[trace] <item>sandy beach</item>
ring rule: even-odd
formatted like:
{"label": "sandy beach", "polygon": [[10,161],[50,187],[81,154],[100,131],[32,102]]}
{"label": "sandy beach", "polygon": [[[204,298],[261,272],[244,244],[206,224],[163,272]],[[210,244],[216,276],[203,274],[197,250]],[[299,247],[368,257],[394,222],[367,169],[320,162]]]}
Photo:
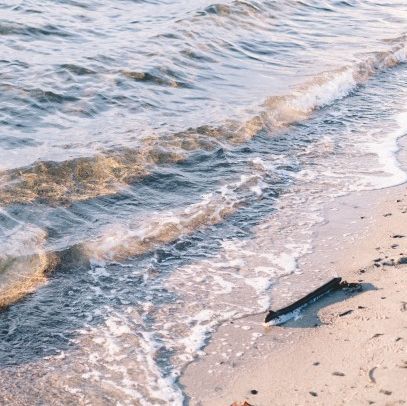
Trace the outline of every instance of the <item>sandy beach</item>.
{"label": "sandy beach", "polygon": [[331,293],[302,311],[299,318],[279,326],[263,327],[264,314],[237,321],[222,327],[206,349],[206,356],[187,369],[181,381],[193,405],[360,405],[391,405],[406,404],[407,397],[407,296],[405,287],[407,283],[407,200],[406,185],[381,190],[352,194],[337,200],[325,210],[326,222],[315,231],[315,246],[312,254],[303,259],[302,266],[306,268],[329,269],[332,275],[337,275],[350,282],[359,282],[362,288],[361,292],[343,291]]}

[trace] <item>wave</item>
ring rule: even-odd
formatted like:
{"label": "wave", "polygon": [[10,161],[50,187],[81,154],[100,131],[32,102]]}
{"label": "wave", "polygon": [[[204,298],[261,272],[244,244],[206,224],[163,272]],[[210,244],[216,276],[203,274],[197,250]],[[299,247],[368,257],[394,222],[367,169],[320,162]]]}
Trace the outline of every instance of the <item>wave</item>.
{"label": "wave", "polygon": [[90,199],[98,196],[111,194],[116,192],[124,187],[135,178],[139,178],[146,175],[151,164],[170,162],[175,162],[181,158],[174,152],[145,145],[143,149],[134,149],[124,148],[118,151],[110,151],[91,157],[84,157],[61,162],[46,161],[37,163],[25,168],[6,171],[0,176],[0,204],[5,205],[20,203],[31,203],[35,201],[44,201],[50,204],[63,204]]}
{"label": "wave", "polygon": [[158,246],[170,243],[181,237],[192,233],[203,227],[219,224],[227,217],[234,213],[246,203],[240,195],[243,190],[257,196],[261,196],[264,183],[259,173],[248,176],[242,176],[239,181],[228,185],[215,192],[205,195],[202,200],[186,208],[169,211],[154,213],[142,219],[126,219],[126,224],[113,224],[106,227],[98,237],[92,241],[83,244],[81,250],[85,257],[94,260],[122,260],[132,256],[144,254]]}
{"label": "wave", "polygon": [[173,242],[183,236],[191,234],[202,228],[221,223],[227,217],[233,214],[246,203],[248,197],[261,197],[264,184],[262,175],[264,167],[259,167],[254,160],[253,166],[256,173],[252,175],[242,175],[238,181],[224,186],[218,190],[203,196],[202,200],[189,206],[170,211],[156,212],[146,216],[141,220],[137,218],[130,219],[126,218],[126,223],[111,224],[103,229],[95,239],[78,243],[65,249],[51,252],[46,250],[47,232],[31,225],[24,225],[9,235],[6,242],[2,244],[2,254],[0,251],[0,309],[7,307],[31,293],[46,282],[48,274],[56,268],[78,268],[87,264],[91,261],[125,260],[130,257],[144,254],[154,249],[158,246]]}
{"label": "wave", "polygon": [[184,81],[179,78],[180,75],[173,71],[169,69],[165,69],[161,68],[161,69],[149,72],[122,70],[122,75],[129,79],[140,82],[146,82],[158,85],[171,87],[174,88],[190,88],[192,85]]}
{"label": "wave", "polygon": [[316,110],[332,103],[347,96],[360,85],[364,83],[382,70],[393,67],[407,61],[407,51],[405,39],[388,51],[384,52],[377,52],[370,54],[367,58],[352,66],[346,67],[330,72],[325,72],[315,77],[310,81],[297,88],[291,95],[274,97],[269,98],[265,103],[266,108],[262,115],[263,123],[269,128],[276,128],[286,127],[299,121],[305,120]]}
{"label": "wave", "polygon": [[57,255],[44,251],[44,246],[47,235],[43,230],[33,226],[26,226],[6,238],[8,239],[2,244],[2,251],[0,254],[0,309],[9,306],[28,294],[33,292],[46,281],[46,274],[52,270],[57,264]]}
{"label": "wave", "polygon": [[356,64],[329,72],[324,72],[293,90],[292,94],[270,97],[264,102],[259,113],[241,121],[231,120],[217,126],[207,125],[160,137],[152,135],[141,140],[138,149],[129,147],[101,152],[97,156],[79,158],[61,162],[38,162],[28,167],[9,170],[0,174],[0,204],[5,205],[17,203],[31,203],[35,201],[43,201],[53,204],[67,204],[77,201],[81,201],[115,193],[137,179],[146,176],[160,164],[175,163],[187,159],[191,152],[202,151],[210,151],[220,147],[232,148],[250,140],[263,130],[267,130],[270,135],[310,117],[314,111],[345,97],[380,71],[397,65],[406,61],[406,37],[401,35],[388,51],[371,53],[364,59]]}
{"label": "wave", "polygon": [[14,22],[6,22],[2,21],[4,22],[0,22],[0,35],[19,35],[32,37],[33,36],[43,37],[45,36],[68,37],[75,37],[76,34],[69,32],[51,24],[47,24],[43,26],[28,26],[20,23]]}
{"label": "wave", "polygon": [[262,9],[261,5],[254,1],[250,1],[234,0],[230,4],[222,3],[217,3],[207,6],[204,10],[197,13],[199,16],[210,15],[215,15],[223,17],[235,14],[245,16],[245,17],[250,16],[254,14],[261,13]]}
{"label": "wave", "polygon": [[67,71],[78,76],[96,75],[96,71],[95,71],[84,66],[79,65],[75,64],[71,64],[67,63],[68,64],[63,64],[59,65],[59,69],[63,71]]}

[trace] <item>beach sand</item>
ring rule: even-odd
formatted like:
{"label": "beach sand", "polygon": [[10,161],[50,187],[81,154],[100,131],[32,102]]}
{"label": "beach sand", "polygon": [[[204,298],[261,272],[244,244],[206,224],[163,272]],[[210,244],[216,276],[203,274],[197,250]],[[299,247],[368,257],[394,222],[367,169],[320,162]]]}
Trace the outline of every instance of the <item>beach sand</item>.
{"label": "beach sand", "polygon": [[361,282],[362,292],[337,292],[329,294],[302,311],[299,319],[290,321],[280,326],[264,327],[264,314],[235,321],[221,327],[205,349],[206,355],[186,369],[181,381],[192,405],[239,405],[245,403],[251,405],[392,405],[407,404],[407,191],[406,184],[381,190],[356,193],[335,200],[325,211],[326,222],[316,229],[313,253],[305,257],[300,267],[308,269],[321,269],[321,279],[337,275],[350,282]]}

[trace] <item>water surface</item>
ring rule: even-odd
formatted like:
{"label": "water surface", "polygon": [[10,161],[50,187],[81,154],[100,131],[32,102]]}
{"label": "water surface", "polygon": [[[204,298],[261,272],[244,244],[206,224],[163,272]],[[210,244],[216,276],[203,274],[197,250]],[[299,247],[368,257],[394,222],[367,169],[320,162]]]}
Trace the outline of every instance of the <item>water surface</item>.
{"label": "water surface", "polygon": [[200,356],[213,331],[226,320],[267,310],[273,300],[290,300],[290,296],[279,297],[278,278],[299,274],[305,290],[329,275],[329,270],[303,270],[297,260],[312,250],[313,227],[323,220],[321,207],[329,201],[351,191],[387,187],[407,180],[394,157],[398,139],[407,131],[406,57],[407,4],[401,1],[259,1],[227,1],[219,4],[206,1],[133,0],[87,2],[52,0],[43,1],[4,1],[0,6],[0,307],[0,399],[7,404],[186,404],[187,400],[177,382],[185,366]]}

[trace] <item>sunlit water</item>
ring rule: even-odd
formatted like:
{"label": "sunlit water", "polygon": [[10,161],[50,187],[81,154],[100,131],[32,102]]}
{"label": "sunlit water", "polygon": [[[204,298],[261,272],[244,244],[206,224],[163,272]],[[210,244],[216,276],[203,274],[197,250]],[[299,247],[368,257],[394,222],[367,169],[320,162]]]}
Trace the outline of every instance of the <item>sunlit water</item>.
{"label": "sunlit water", "polygon": [[278,294],[278,278],[302,273],[302,283],[319,272],[300,269],[297,260],[312,250],[313,227],[323,220],[321,207],[331,199],[352,191],[386,187],[407,180],[396,161],[397,139],[407,133],[407,38],[405,34],[407,4],[403,1],[230,1],[216,4],[205,1],[73,1],[3,1],[0,7],[0,302],[0,399],[8,404],[130,404],[181,404],[186,401],[177,380],[186,365],[197,358],[213,331],[224,321],[266,310]]}

